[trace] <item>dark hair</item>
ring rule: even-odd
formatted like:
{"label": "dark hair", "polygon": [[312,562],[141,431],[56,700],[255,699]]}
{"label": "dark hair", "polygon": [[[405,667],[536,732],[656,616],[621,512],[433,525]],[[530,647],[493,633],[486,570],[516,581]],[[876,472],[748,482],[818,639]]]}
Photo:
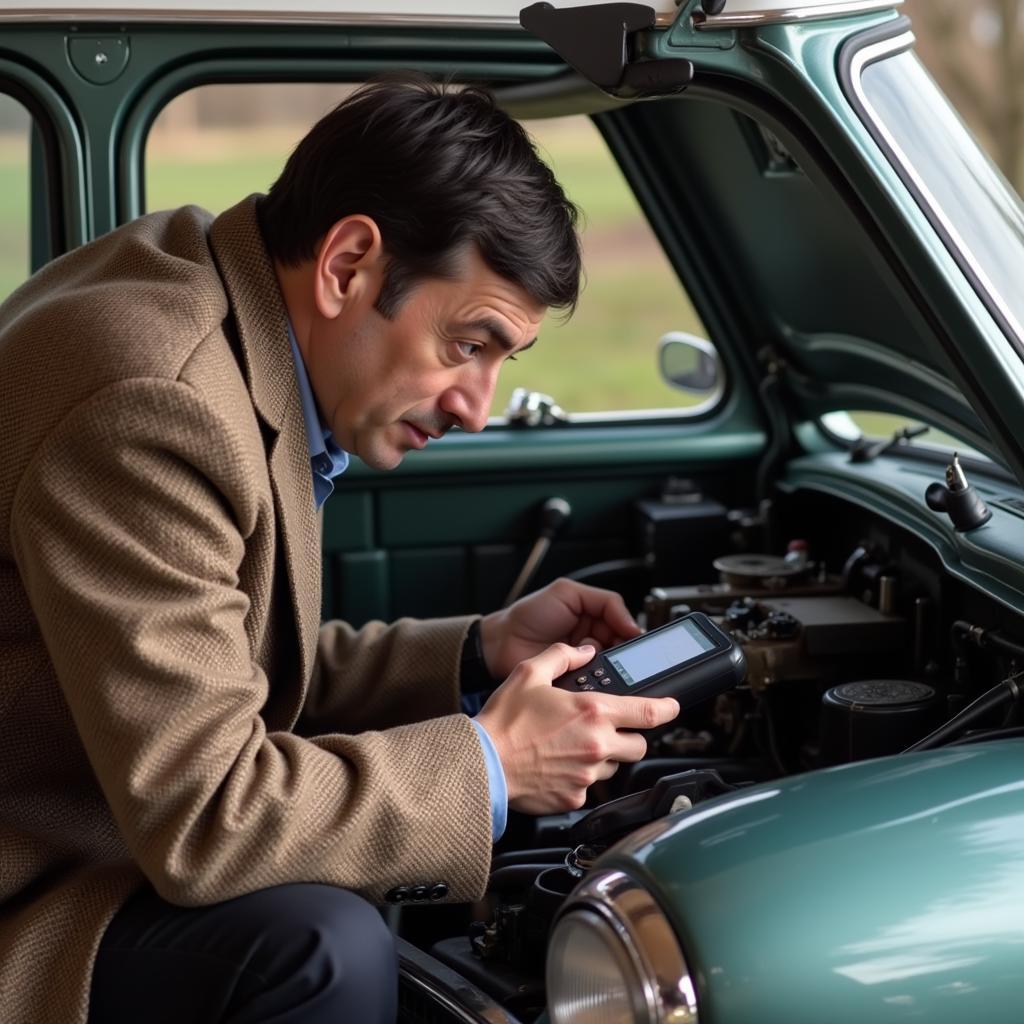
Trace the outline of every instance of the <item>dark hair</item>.
{"label": "dark hair", "polygon": [[354,213],[370,216],[380,228],[387,264],[385,280],[377,307],[385,316],[392,317],[409,289],[422,279],[456,276],[458,256],[468,243],[475,243],[490,269],[522,287],[536,302],[572,313],[578,297],[581,262],[576,226],[578,213],[520,125],[497,107],[489,91],[479,87],[452,88],[412,73],[376,79],[361,87],[320,120],[300,142],[260,206],[261,227],[271,256],[289,266],[314,257],[317,243],[335,222]]}

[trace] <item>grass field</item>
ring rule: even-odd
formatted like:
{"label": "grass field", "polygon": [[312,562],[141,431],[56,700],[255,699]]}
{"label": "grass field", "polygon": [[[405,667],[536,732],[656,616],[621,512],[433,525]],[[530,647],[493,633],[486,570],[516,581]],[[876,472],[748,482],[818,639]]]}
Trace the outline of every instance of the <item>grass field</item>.
{"label": "grass field", "polygon": [[28,147],[25,138],[7,139],[0,137],[0,296],[5,296],[26,278],[29,268],[29,202]]}

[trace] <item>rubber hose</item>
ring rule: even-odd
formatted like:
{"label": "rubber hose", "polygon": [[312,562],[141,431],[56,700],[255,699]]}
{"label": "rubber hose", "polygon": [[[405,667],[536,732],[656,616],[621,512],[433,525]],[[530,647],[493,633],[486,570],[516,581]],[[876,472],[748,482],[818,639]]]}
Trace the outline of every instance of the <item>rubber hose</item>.
{"label": "rubber hose", "polygon": [[904,753],[935,748],[954,737],[967,725],[1009,701],[1017,699],[1019,692],[1015,684],[1004,681],[983,694],[954,717],[928,735],[905,749]]}

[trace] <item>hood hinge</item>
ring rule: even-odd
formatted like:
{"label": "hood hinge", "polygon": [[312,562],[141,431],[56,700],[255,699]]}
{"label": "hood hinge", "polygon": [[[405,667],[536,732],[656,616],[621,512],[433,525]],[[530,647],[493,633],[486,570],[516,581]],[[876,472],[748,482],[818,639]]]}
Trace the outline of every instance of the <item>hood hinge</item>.
{"label": "hood hinge", "polygon": [[694,80],[693,62],[683,58],[636,59],[630,55],[632,38],[639,32],[654,29],[656,22],[656,11],[642,4],[617,2],[558,9],[548,2],[537,2],[520,11],[520,24],[527,31],[544,41],[569,64],[594,85],[613,96],[627,99],[673,95],[681,92]]}

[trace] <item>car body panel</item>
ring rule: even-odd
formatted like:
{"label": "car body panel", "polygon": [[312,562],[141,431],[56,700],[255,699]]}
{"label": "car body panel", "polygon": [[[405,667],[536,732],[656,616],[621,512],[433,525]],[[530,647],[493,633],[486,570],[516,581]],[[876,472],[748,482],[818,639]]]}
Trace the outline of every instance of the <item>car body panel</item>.
{"label": "car body panel", "polygon": [[675,922],[690,963],[700,963],[701,1022],[751,1024],[768,1019],[798,1024],[840,1019],[845,1020],[959,1022],[974,1015],[987,1021],[1017,1021],[1024,931],[1024,823],[1022,763],[1024,741],[1015,740],[888,758],[792,777],[718,798],[667,821],[662,835],[637,847],[632,859],[615,850],[601,865],[620,867],[642,877]]}

